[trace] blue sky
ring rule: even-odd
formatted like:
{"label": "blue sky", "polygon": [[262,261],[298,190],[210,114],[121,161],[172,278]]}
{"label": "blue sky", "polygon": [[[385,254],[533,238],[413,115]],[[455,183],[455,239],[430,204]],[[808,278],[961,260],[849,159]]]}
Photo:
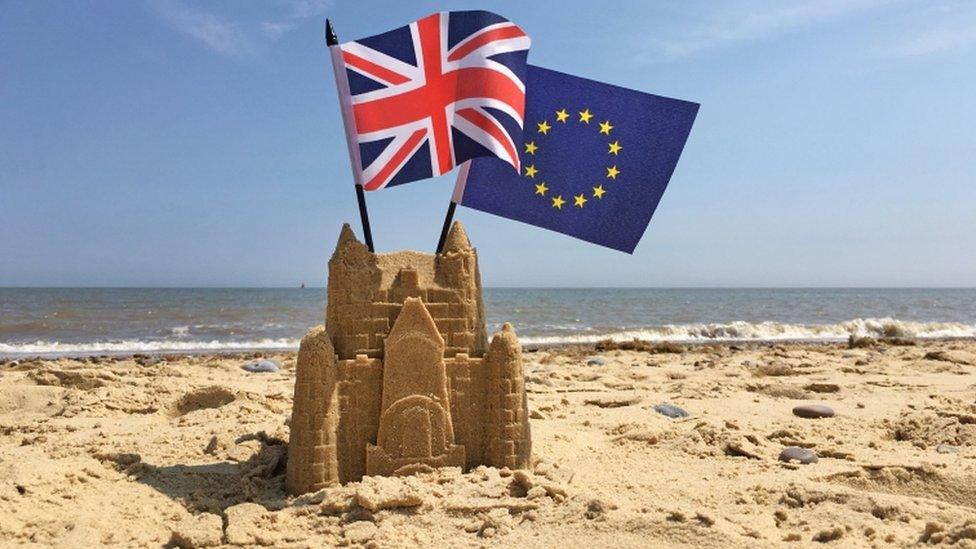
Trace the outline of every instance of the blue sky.
{"label": "blue sky", "polygon": [[[328,15],[344,40],[386,31],[437,10],[487,8],[518,22],[533,38],[531,63],[703,105],[682,159],[642,242],[633,257],[462,207],[458,212],[480,254],[484,283],[494,286],[973,286],[976,271],[976,2],[868,0],[681,2],[469,2],[273,1],[269,2],[107,1],[0,1],[0,285],[265,286],[323,285],[327,260],[343,221],[359,222],[322,26]],[[454,175],[368,194],[378,251],[434,247]]]}

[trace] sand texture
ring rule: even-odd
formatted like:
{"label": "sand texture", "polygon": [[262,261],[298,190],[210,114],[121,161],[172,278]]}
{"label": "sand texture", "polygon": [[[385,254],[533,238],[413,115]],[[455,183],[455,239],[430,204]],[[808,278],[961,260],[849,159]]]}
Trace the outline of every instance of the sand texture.
{"label": "sand texture", "polygon": [[[87,547],[105,543],[126,546],[423,546],[636,547],[659,546],[916,546],[920,543],[976,548],[976,341],[896,342],[849,345],[796,345],[681,348],[675,345],[526,351],[523,356],[533,443],[531,468],[519,470],[479,467],[467,473],[451,467],[408,477],[373,477],[293,498],[285,494],[285,461],[295,376],[295,354],[268,355],[283,364],[279,373],[249,373],[240,368],[251,356],[145,357],[6,361],[0,365],[0,545]],[[835,417],[808,420],[792,414],[794,406],[823,403],[835,410]],[[816,452],[816,463],[781,462],[779,453],[791,446]]]}

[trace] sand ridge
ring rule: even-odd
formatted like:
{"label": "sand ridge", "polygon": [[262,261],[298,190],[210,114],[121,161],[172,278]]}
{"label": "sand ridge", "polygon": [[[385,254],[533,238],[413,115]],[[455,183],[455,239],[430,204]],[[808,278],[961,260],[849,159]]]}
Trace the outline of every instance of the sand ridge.
{"label": "sand ridge", "polygon": [[[525,373],[534,443],[531,468],[514,471],[483,466],[465,474],[455,467],[403,478],[366,477],[363,481],[291,498],[284,491],[284,474],[294,376],[294,353],[266,355],[282,363],[281,372],[253,374],[239,368],[251,355],[181,356],[6,361],[0,372],[0,545],[255,546],[369,545],[542,546],[562,545],[669,546],[905,546],[921,543],[976,547],[976,341],[903,342],[842,345],[644,346],[526,350]],[[815,450],[820,460],[810,466],[777,460],[788,445]],[[834,408],[835,418],[803,419],[792,415],[793,406],[820,403]],[[664,403],[682,408],[689,416],[670,418],[654,409]]]}

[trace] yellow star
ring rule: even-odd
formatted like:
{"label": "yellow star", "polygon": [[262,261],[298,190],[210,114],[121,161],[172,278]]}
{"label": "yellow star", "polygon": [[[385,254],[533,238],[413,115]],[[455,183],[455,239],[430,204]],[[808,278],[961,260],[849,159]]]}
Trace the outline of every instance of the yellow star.
{"label": "yellow star", "polygon": [[614,166],[607,168],[607,177],[615,180],[617,176],[620,172],[615,165]]}
{"label": "yellow star", "polygon": [[582,209],[587,200],[583,194],[581,194],[574,196],[575,207],[576,206]]}
{"label": "yellow star", "polygon": [[545,121],[545,120],[537,124],[538,128],[538,132],[543,134],[547,134],[551,127],[548,123],[549,122]]}
{"label": "yellow star", "polygon": [[535,194],[542,196],[544,196],[548,189],[548,188],[544,182],[535,185],[536,189]]}
{"label": "yellow star", "polygon": [[603,134],[609,135],[611,130],[613,129],[613,127],[610,123],[609,121],[604,121],[606,122],[600,123],[600,133]]}
{"label": "yellow star", "polygon": [[562,195],[560,195],[553,198],[552,199],[552,205],[554,208],[561,209],[565,202],[561,196]]}
{"label": "yellow star", "polygon": [[562,122],[565,123],[569,117],[569,113],[563,108],[555,112],[556,116],[558,122]]}
{"label": "yellow star", "polygon": [[611,154],[618,155],[619,151],[623,148],[619,145],[619,141],[615,141],[609,144],[609,153]]}
{"label": "yellow star", "polygon": [[534,179],[538,171],[534,165],[527,165],[525,168],[525,177],[529,177]]}
{"label": "yellow star", "polygon": [[580,118],[579,122],[584,122],[588,124],[590,120],[593,116],[590,112],[588,108],[583,111],[579,112]]}
{"label": "yellow star", "polygon": [[525,152],[528,154],[534,154],[538,148],[538,147],[533,141],[525,144]]}
{"label": "yellow star", "polygon": [[602,199],[603,194],[606,192],[601,184],[600,186],[593,187],[593,195],[595,198]]}

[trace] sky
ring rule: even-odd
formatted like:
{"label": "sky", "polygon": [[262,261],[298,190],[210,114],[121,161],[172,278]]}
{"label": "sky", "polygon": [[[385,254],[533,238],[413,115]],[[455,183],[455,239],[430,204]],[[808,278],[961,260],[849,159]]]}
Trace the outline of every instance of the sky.
{"label": "sky", "polygon": [[[675,174],[643,239],[632,256],[470,209],[457,210],[478,253],[485,286],[974,286],[976,275],[976,3],[969,1],[850,0],[777,0],[585,2],[454,2],[342,0],[274,0],[266,2],[152,0],[144,2],[0,0],[0,286],[323,286],[327,263],[343,221],[361,231],[323,26],[329,16],[343,41],[384,32],[439,10],[489,9],[518,23],[532,37],[530,63],[660,95],[698,102],[702,107]],[[367,194],[377,251],[434,249],[454,181],[453,174]]]}

